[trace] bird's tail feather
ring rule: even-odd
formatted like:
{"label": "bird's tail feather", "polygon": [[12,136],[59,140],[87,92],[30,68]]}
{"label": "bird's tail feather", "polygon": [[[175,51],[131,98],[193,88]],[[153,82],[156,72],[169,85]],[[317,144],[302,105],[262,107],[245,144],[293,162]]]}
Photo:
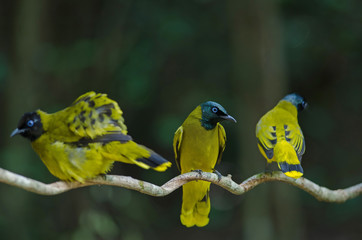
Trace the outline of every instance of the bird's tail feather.
{"label": "bird's tail feather", "polygon": [[[202,227],[206,226],[209,222],[209,218],[208,216],[211,208],[209,195],[209,191],[210,183],[206,182],[191,182],[183,185],[183,201],[180,218],[182,224],[187,227],[191,227],[195,225],[198,227]],[[190,192],[193,191],[193,193]]]}
{"label": "bird's tail feather", "polygon": [[168,161],[158,154],[152,151],[141,145],[138,146],[140,146],[147,149],[149,152],[151,154],[147,157],[138,158],[137,157],[136,162],[145,164],[149,167],[157,171],[164,171],[169,167],[171,166],[171,162]]}
{"label": "bird's tail feather", "polygon": [[106,157],[113,160],[137,165],[142,168],[147,169],[151,168],[157,171],[164,171],[171,166],[171,162],[168,161],[156,153],[144,146],[131,141],[124,142],[124,143],[115,141],[107,144],[103,147],[105,151],[101,153]]}
{"label": "bird's tail feather", "polygon": [[288,176],[296,179],[302,176],[303,174],[303,169],[299,160],[297,156],[296,152],[291,144],[284,140],[277,143],[274,149],[274,155],[275,159],[278,164],[279,167],[284,174]]}

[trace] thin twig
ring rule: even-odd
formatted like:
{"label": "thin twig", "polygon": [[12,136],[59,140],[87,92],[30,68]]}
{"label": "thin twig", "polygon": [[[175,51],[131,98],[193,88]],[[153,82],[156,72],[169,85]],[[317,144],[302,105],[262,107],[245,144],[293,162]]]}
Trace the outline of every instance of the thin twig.
{"label": "thin twig", "polygon": [[194,172],[186,173],[173,178],[161,186],[156,185],[126,176],[109,175],[99,176],[84,183],[59,181],[50,184],[46,184],[8,171],[4,169],[0,168],[0,182],[24,189],[24,190],[43,195],[56,195],[74,189],[94,185],[107,185],[121,187],[141,192],[148,195],[160,197],[168,195],[189,181],[198,180],[205,180],[217,185],[227,190],[233,194],[240,195],[250,190],[264,182],[277,181],[288,183],[301,189],[307,192],[320,201],[331,202],[337,202],[341,203],[358,196],[362,194],[362,183],[343,189],[333,190],[320,186],[305,178],[294,179],[286,176],[282,172],[263,173],[257,174],[249,178],[240,184],[233,181],[230,176],[224,177],[219,180],[217,175],[213,173],[205,172],[198,173]]}

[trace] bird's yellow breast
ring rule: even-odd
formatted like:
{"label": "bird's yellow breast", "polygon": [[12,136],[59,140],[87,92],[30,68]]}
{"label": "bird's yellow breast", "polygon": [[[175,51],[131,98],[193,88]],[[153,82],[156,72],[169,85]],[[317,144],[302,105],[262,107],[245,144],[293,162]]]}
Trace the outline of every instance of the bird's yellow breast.
{"label": "bird's yellow breast", "polygon": [[201,170],[211,172],[216,164],[219,153],[219,142],[218,129],[215,127],[214,129],[208,130],[201,126],[200,119],[194,117],[190,117],[184,122],[183,127],[183,131],[182,142],[180,148],[180,160],[181,172],[184,173],[189,172],[193,170]]}

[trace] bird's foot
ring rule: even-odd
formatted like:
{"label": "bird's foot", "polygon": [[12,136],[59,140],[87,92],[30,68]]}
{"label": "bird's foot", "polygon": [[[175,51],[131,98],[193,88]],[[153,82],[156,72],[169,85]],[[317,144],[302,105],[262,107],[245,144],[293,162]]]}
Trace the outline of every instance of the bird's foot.
{"label": "bird's foot", "polygon": [[107,174],[106,173],[102,173],[97,176],[101,177],[104,181],[105,180],[107,179]]}
{"label": "bird's foot", "polygon": [[222,174],[218,171],[215,169],[213,169],[213,173],[215,173],[218,177],[218,181],[220,181],[222,177]]}
{"label": "bird's foot", "polygon": [[203,172],[201,169],[194,169],[196,170],[192,170],[192,172],[195,172],[198,173],[201,177]]}

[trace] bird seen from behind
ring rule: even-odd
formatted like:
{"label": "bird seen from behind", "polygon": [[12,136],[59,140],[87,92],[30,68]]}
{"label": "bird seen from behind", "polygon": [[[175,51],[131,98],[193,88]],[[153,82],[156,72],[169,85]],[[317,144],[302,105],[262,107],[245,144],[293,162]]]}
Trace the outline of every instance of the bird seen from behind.
{"label": "bird seen from behind", "polygon": [[258,143],[258,147],[261,153],[266,159],[268,164],[275,162],[277,163],[280,170],[286,175],[293,178],[300,178],[303,174],[303,169],[301,165],[302,156],[305,151],[305,142],[303,134],[298,122],[297,116],[299,112],[306,108],[307,104],[304,98],[297,94],[293,93],[286,96],[271,110],[262,117],[257,124],[256,129],[256,135]]}

